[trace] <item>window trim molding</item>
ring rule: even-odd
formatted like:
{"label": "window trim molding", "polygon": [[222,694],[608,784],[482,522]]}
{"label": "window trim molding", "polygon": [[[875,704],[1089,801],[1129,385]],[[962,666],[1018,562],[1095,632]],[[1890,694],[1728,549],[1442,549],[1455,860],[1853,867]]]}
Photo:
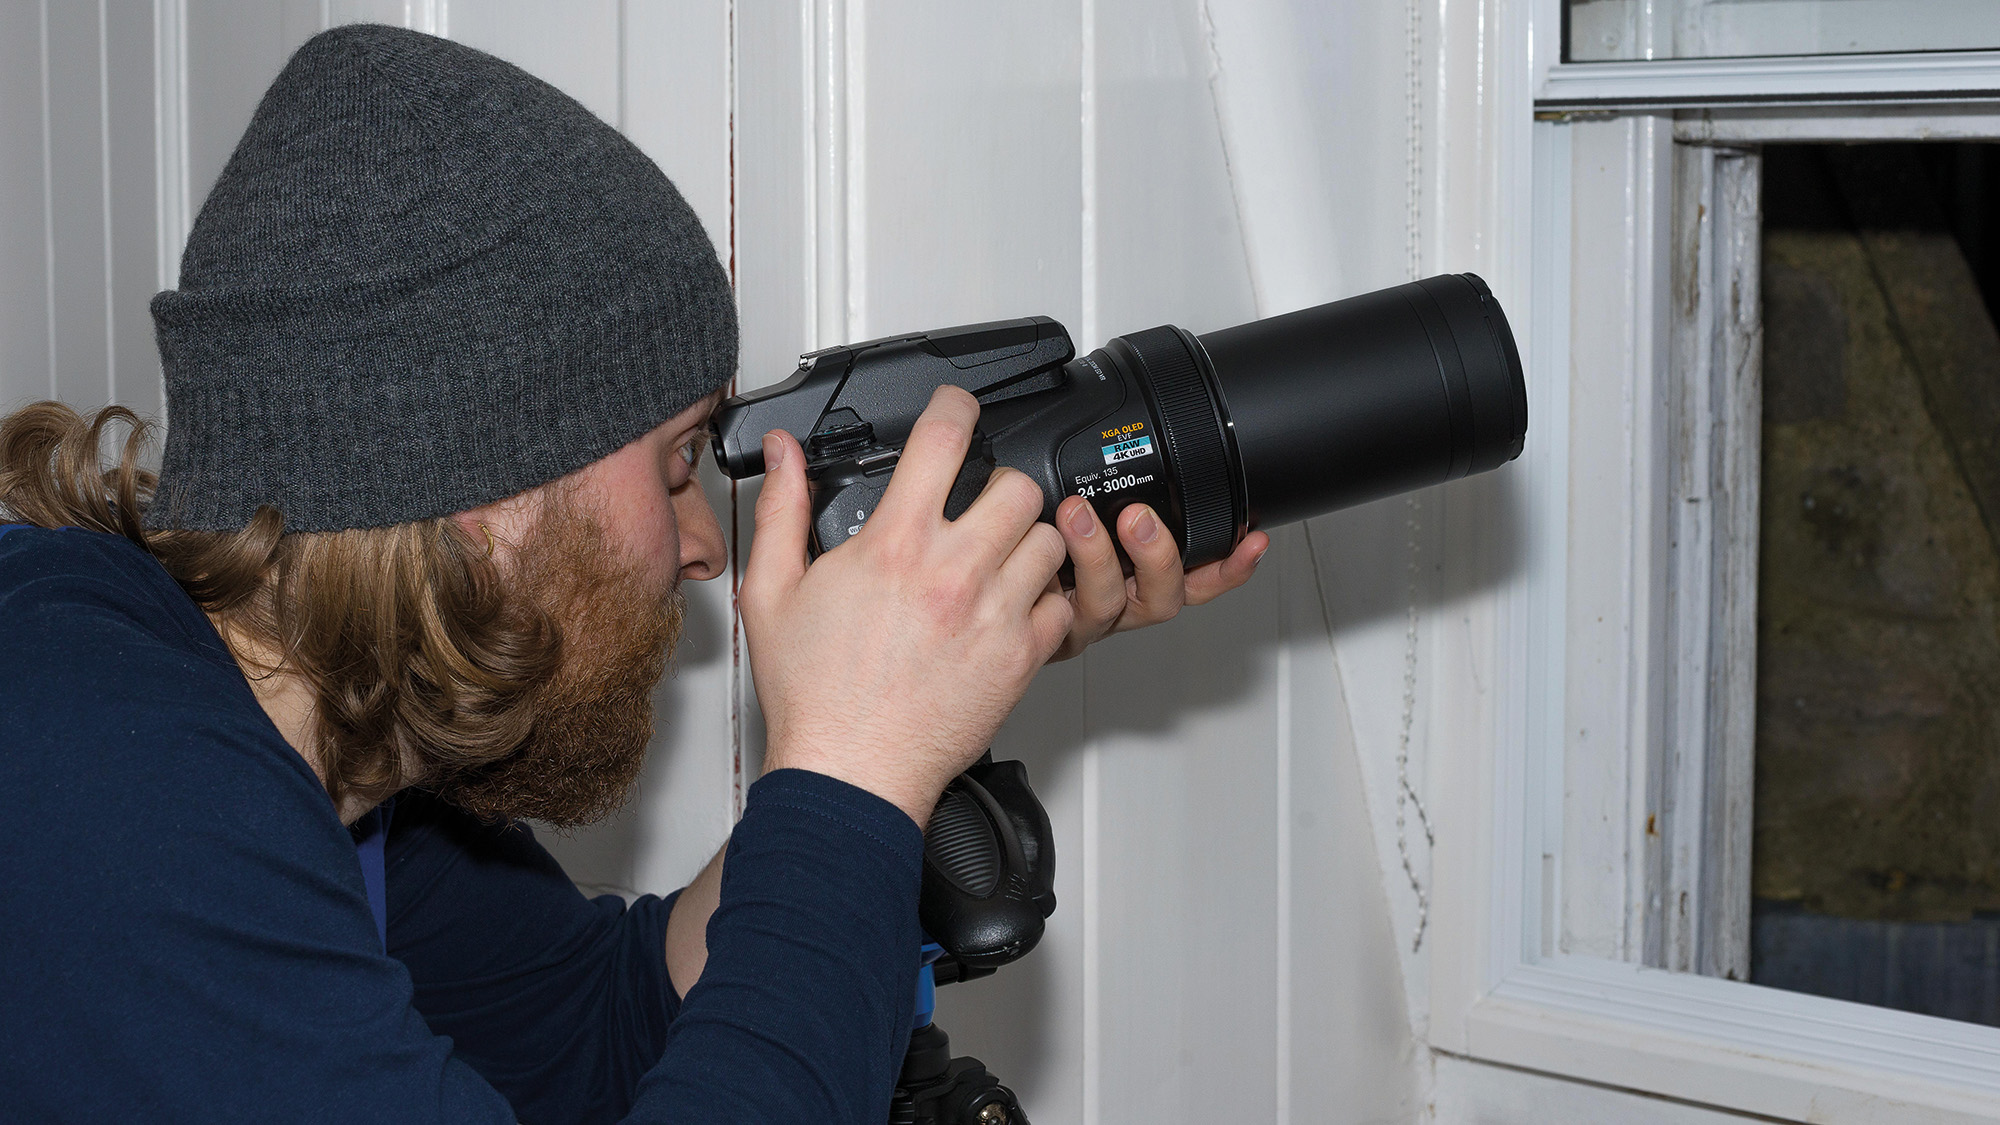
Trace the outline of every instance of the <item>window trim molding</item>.
{"label": "window trim molding", "polygon": [[[1647,627],[1647,512],[1579,511],[1571,504],[1572,386],[1590,386],[1571,366],[1571,336],[1605,327],[1571,322],[1571,167],[1568,126],[1530,112],[1558,0],[1486,0],[1496,18],[1493,57],[1526,62],[1497,68],[1481,99],[1491,117],[1494,276],[1525,332],[1532,433],[1511,485],[1518,496],[1510,512],[1462,511],[1448,515],[1446,555],[1477,556],[1492,539],[1511,544],[1514,561],[1493,590],[1491,611],[1465,620],[1463,666],[1440,665],[1435,688],[1460,700],[1428,738],[1432,777],[1447,779],[1433,796],[1443,833],[1433,860],[1437,927],[1428,965],[1429,1018],[1424,1032],[1434,1048],[1471,1058],[1778,1118],[1860,1122],[2000,1120],[2000,1029],[1641,966],[1629,941],[1613,957],[1561,953],[1548,938],[1560,922],[1568,684],[1572,662],[1584,657],[1569,633],[1573,528],[1589,528],[1596,542],[1584,565],[1626,567],[1625,667],[1592,672],[1607,689],[1622,676],[1626,773],[1647,768],[1647,707],[1663,639]],[[1644,456],[1663,457],[1650,397],[1668,376],[1660,306],[1667,279],[1637,278],[1622,294],[1631,362],[1602,377],[1631,378],[1624,418],[1585,418],[1578,426],[1621,427]],[[1625,231],[1635,246],[1662,233],[1641,192],[1627,192]],[[1869,124],[1873,117],[1829,115],[1817,125]],[[1671,115],[1653,114],[1652,137],[1668,136]],[[1655,273],[1670,261],[1657,252],[1636,262]]]}
{"label": "window trim molding", "polygon": [[2000,97],[2000,50],[1981,51],[1657,60],[1627,62],[1549,63],[1537,84],[1534,106],[1538,112],[1618,111],[1737,106],[1776,106],[1851,103],[1883,104],[1975,100]]}
{"label": "window trim molding", "polygon": [[1658,864],[1651,882],[1663,892],[1644,896],[1647,924],[1644,963],[1733,980],[1749,980],[1753,777],[1755,760],[1756,671],[1761,462],[1760,154],[1759,150],[1678,142],[1665,145],[1672,187],[1672,230],[1665,256],[1679,265],[1670,270],[1669,357],[1664,371],[1653,372],[1654,398],[1666,408],[1662,446],[1666,567],[1656,592],[1661,619],[1662,729],[1648,756],[1653,775],[1649,805],[1658,813]]}

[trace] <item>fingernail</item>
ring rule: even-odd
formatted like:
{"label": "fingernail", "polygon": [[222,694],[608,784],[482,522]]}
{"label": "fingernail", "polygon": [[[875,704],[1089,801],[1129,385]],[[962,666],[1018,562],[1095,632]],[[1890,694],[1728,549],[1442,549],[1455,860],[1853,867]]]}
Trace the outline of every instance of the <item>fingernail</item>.
{"label": "fingernail", "polygon": [[1133,532],[1134,536],[1139,542],[1148,544],[1154,541],[1159,533],[1159,524],[1150,511],[1142,510],[1141,515],[1134,521]]}
{"label": "fingernail", "polygon": [[1097,525],[1090,503],[1086,502],[1078,505],[1067,520],[1070,530],[1080,538],[1089,538],[1095,534]]}
{"label": "fingernail", "polygon": [[775,470],[782,464],[784,455],[784,444],[772,433],[767,433],[762,440],[762,445],[765,471],[769,472]]}
{"label": "fingernail", "polygon": [[1261,562],[1270,549],[1268,544],[1256,552],[1251,559],[1251,565],[1254,569]]}

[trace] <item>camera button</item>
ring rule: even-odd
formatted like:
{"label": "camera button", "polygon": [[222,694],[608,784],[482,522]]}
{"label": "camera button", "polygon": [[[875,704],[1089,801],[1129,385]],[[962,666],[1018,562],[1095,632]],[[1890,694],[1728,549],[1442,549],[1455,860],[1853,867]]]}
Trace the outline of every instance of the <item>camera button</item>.
{"label": "camera button", "polygon": [[901,450],[894,448],[885,448],[859,455],[855,460],[855,465],[864,473],[872,475],[886,469],[893,468],[900,459]]}

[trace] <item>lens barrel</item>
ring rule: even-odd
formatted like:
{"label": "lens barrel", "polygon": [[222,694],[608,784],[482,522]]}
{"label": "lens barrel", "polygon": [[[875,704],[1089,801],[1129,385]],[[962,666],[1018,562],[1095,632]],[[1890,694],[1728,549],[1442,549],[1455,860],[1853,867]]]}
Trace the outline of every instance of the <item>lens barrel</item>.
{"label": "lens barrel", "polygon": [[1443,275],[1203,335],[1198,338],[1224,399],[1241,465],[1249,528],[1274,526],[1497,467],[1517,456],[1523,447],[1527,418],[1525,383],[1519,355],[1506,319],[1485,283],[1473,274]]}
{"label": "lens barrel", "polygon": [[1503,311],[1478,276],[1457,273],[1427,279],[1194,337],[1166,326],[1112,340],[1106,349],[1142,376],[1160,426],[1186,526],[1183,542],[1189,561],[1224,557],[1244,531],[1306,519],[1360,503],[1492,469],[1518,456],[1523,447],[1527,420],[1525,381],[1517,348]]}

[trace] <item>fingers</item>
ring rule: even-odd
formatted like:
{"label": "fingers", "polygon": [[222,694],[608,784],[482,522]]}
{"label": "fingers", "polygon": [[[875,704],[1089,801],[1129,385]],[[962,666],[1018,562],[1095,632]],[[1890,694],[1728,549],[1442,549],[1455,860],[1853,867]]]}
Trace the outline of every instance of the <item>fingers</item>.
{"label": "fingers", "polygon": [[812,517],[802,451],[795,438],[783,430],[774,430],[762,438],[766,472],[755,510],[755,530],[744,574],[745,595],[761,589],[787,589],[797,584],[806,570],[806,552]]}
{"label": "fingers", "polygon": [[1000,580],[1012,606],[1024,611],[1036,606],[1049,592],[1049,584],[1067,554],[1064,541],[1054,528],[1042,523],[1032,523],[1001,566]]}
{"label": "fingers", "polygon": [[1163,522],[1144,504],[1132,504],[1122,511],[1117,521],[1120,539],[1133,563],[1133,582],[1128,589],[1130,605],[1126,613],[1135,618],[1131,625],[1153,624],[1172,619],[1186,602],[1186,591],[1178,544]]}
{"label": "fingers", "polygon": [[1127,607],[1127,586],[1113,536],[1107,533],[1089,502],[1080,496],[1071,496],[1058,507],[1056,522],[1074,565],[1074,602],[1077,631],[1083,644],[1107,633]]}
{"label": "fingers", "polygon": [[979,414],[978,403],[971,394],[956,386],[939,386],[912,429],[874,519],[897,523],[924,522],[938,518],[964,461]]}
{"label": "fingers", "polygon": [[954,522],[954,529],[983,545],[988,553],[997,560],[1006,558],[1041,515],[1045,502],[1040,486],[1022,472],[1005,466],[994,469],[974,503]]}
{"label": "fingers", "polygon": [[1199,567],[1186,575],[1186,605],[1200,605],[1242,585],[1253,575],[1258,564],[1271,545],[1269,536],[1261,531],[1249,533],[1228,558]]}
{"label": "fingers", "polygon": [[[948,497],[964,464],[979,415],[978,401],[963,389],[949,385],[938,387],[905,442],[894,473],[870,524],[879,536],[934,526],[940,519]],[[972,506],[953,523],[957,530],[987,548],[984,552],[997,566],[1010,558],[1046,504],[1039,485],[1020,471],[1001,466],[992,473]]]}
{"label": "fingers", "polygon": [[1036,639],[1039,662],[1047,662],[1062,647],[1073,626],[1075,612],[1070,600],[1059,592],[1044,591],[1038,598],[1030,611],[1031,628]]}

